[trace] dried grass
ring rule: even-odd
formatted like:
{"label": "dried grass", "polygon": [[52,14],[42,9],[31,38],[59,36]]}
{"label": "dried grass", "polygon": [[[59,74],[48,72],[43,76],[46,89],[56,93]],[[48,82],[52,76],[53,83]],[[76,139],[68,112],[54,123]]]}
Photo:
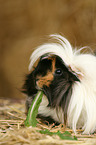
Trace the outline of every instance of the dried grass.
{"label": "dried grass", "polygon": [[72,144],[83,145],[96,145],[96,134],[90,135],[83,135],[81,134],[81,130],[78,130],[78,134],[76,134],[76,136],[78,139],[78,141],[61,140],[58,136],[54,135],[51,136],[39,133],[37,130],[45,129],[49,129],[50,131],[55,132],[59,130],[62,132],[63,132],[66,130],[67,130],[72,133],[73,136],[74,134],[71,129],[65,128],[65,127],[61,125],[53,127],[53,125],[46,125],[40,122],[40,120],[38,120],[39,122],[37,126],[38,127],[32,128],[34,127],[25,127],[24,124],[24,120],[26,119],[25,110],[24,111],[25,106],[25,102],[23,101],[15,102],[17,101],[11,100],[6,100],[0,99],[0,145],[68,145]]}

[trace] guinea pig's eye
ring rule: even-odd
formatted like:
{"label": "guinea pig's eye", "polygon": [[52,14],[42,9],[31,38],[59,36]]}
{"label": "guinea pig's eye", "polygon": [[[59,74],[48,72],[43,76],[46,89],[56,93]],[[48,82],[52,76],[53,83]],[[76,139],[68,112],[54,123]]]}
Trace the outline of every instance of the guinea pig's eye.
{"label": "guinea pig's eye", "polygon": [[59,68],[55,70],[55,74],[57,75],[61,75],[62,73],[62,69]]}

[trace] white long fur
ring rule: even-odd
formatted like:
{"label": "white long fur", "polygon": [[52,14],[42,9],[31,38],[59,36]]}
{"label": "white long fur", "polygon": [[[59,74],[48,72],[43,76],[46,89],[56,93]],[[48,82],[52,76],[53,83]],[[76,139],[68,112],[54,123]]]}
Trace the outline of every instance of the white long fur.
{"label": "white long fur", "polygon": [[[72,48],[71,44],[68,41],[68,40],[63,37],[59,35],[51,35],[51,37],[57,40],[57,43],[50,43],[39,46],[32,54],[30,59],[31,59],[30,65],[29,66],[29,70],[31,70],[34,64],[38,58],[45,54],[53,54],[58,56],[61,57],[61,58],[67,66],[71,67],[72,70],[76,72],[74,73],[80,74],[80,82],[76,82],[73,86],[73,90],[70,102],[69,104],[67,116],[68,116],[68,125],[70,128],[71,126],[75,133],[77,128],[83,127],[81,128],[84,129],[84,133],[88,134],[93,133],[96,129],[96,58],[94,55],[90,54],[80,54],[80,51]],[[54,112],[53,110],[53,114],[51,109],[47,110],[48,107],[45,106],[46,108],[43,109],[42,106],[43,101],[41,104],[41,110],[40,109],[38,110],[42,112],[45,111],[45,115],[51,112],[51,116],[57,120],[57,117]],[[63,122],[62,119],[59,121]],[[81,47],[80,50],[82,49]],[[43,106],[44,107],[44,103]]]}

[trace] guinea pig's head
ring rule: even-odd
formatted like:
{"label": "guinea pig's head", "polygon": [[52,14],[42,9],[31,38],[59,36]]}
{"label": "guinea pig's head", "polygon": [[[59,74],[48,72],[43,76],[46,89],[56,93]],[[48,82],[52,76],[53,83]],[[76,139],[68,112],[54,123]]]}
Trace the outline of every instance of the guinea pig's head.
{"label": "guinea pig's head", "polygon": [[48,106],[52,107],[52,108],[56,107],[56,108],[60,107],[64,110],[64,114],[68,113],[67,112],[68,106],[72,93],[72,88],[73,84],[77,81],[79,81],[79,79],[71,69],[65,65],[61,58],[55,55],[44,55],[43,57],[42,55],[37,65],[34,69],[27,77],[27,79],[25,85],[25,93],[29,96],[31,96],[37,93],[38,90],[42,90],[46,96],[48,100]]}
{"label": "guinea pig's head", "polygon": [[[49,106],[56,107],[60,106],[64,107],[64,109],[65,111],[67,107],[66,104],[68,104],[70,98],[71,97],[72,85],[75,81],[79,81],[78,77],[67,68],[61,59],[57,56],[49,56],[44,57],[42,56],[37,66],[34,71],[35,77],[35,84],[37,89],[43,90],[43,91],[47,97],[49,102]],[[67,100],[68,102],[66,102]]]}

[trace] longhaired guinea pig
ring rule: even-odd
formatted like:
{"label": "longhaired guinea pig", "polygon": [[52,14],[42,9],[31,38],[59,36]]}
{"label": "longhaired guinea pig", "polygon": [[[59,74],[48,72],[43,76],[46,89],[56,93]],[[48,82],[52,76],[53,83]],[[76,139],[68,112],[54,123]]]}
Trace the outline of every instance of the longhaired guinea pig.
{"label": "longhaired guinea pig", "polygon": [[[96,128],[96,59],[95,55],[86,53],[88,54],[81,53],[82,48],[81,48],[77,50],[72,48],[71,44],[69,43],[67,39],[66,39],[60,35],[51,35],[51,37],[55,39],[58,42],[52,43],[47,43],[40,46],[32,53],[30,60],[29,69],[29,73],[26,77],[26,79],[23,88],[23,92],[28,95],[26,102],[26,104],[27,112],[34,98],[34,97],[38,91],[38,90],[42,90],[44,94],[43,98],[38,111],[38,116],[42,118],[51,122],[52,121],[66,124],[68,128],[69,127],[72,128],[75,133],[77,129],[81,128],[83,129],[85,134],[89,134],[94,132]],[[37,62],[38,58],[39,60],[35,68],[34,67],[35,62]]]}

